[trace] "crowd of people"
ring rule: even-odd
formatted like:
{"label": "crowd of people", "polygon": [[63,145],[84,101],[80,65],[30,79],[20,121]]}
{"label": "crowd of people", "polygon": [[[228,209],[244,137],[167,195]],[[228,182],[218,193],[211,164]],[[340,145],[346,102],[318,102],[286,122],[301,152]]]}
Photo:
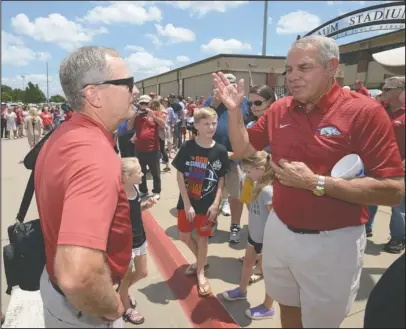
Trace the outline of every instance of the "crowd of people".
{"label": "crowd of people", "polygon": [[[161,174],[174,168],[179,189],[177,224],[180,238],[197,258],[184,274],[196,277],[198,294],[203,298],[212,294],[210,283],[205,275],[209,237],[215,235],[219,213],[231,217],[229,243],[240,243],[242,208],[248,207],[248,238],[239,286],[222,294],[227,301],[247,299],[248,284],[265,279],[264,302],[245,311],[251,319],[265,319],[275,316],[274,303],[279,303],[282,327],[339,327],[349,311],[358,291],[367,237],[372,238],[372,224],[378,205],[392,206],[390,241],[385,246],[386,251],[399,254],[405,250],[405,195],[404,191],[405,139],[404,75],[387,79],[378,99],[372,99],[361,81],[356,81],[354,91],[341,87],[335,80],[339,59],[339,47],[331,38],[310,36],[295,41],[288,52],[285,79],[290,94],[278,100],[272,88],[265,85],[252,86],[244,95],[244,82],[231,73],[213,73],[214,90],[210,96],[195,99],[178,96],[140,95],[125,62],[115,50],[101,47],[83,47],[71,53],[60,65],[60,82],[73,112],[68,120],[56,130],[42,148],[35,169],[36,199],[44,237],[47,260],[41,287],[46,327],[122,327],[122,319],[137,325],[145,322],[128,290],[131,286],[147,276],[147,239],[142,222],[142,212],[159,202],[162,189]],[[352,153],[359,155],[364,165],[365,177],[346,179],[332,177],[331,170],[340,159]],[[17,130],[17,109],[7,109],[4,117],[9,131]],[[38,126],[46,131],[60,125],[43,119],[44,107]],[[152,176],[152,194],[148,193],[147,174]],[[39,114],[37,110],[22,121]]]}
{"label": "crowd of people", "polygon": [[1,138],[11,140],[12,138],[17,139],[27,137],[30,148],[34,147],[45,134],[57,127],[64,121],[68,121],[72,115],[72,111],[66,103],[62,107],[58,105],[54,106],[50,106],[46,104],[41,107],[31,106],[20,103],[16,105],[12,105],[2,102],[1,105]]}

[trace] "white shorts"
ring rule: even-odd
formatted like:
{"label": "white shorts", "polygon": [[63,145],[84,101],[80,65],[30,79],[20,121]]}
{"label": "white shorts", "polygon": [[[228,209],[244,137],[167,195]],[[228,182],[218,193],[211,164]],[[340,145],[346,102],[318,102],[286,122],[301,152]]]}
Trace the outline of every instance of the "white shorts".
{"label": "white shorts", "polygon": [[136,248],[132,249],[132,255],[131,260],[129,266],[135,265],[134,259],[136,258],[134,257],[138,257],[147,255],[147,241],[145,241],[143,245],[142,245],[138,248]]}
{"label": "white shorts", "polygon": [[267,295],[283,305],[301,308],[303,326],[310,328],[338,328],[348,313],[354,301],[358,291],[363,263],[363,257],[366,245],[366,238],[364,226],[349,227],[330,231],[324,231],[319,234],[301,234],[292,232],[283,224],[274,211],[271,211],[265,227],[263,249],[263,271]]}

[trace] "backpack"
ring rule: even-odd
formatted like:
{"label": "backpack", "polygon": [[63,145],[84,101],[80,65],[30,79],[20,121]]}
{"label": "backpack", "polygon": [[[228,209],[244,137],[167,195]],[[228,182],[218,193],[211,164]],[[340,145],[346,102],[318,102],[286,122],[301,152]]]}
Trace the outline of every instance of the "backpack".
{"label": "backpack", "polygon": [[45,246],[39,219],[24,222],[25,217],[33,197],[34,193],[34,167],[40,150],[53,131],[50,131],[27,155],[24,160],[24,164],[27,169],[32,169],[16,219],[16,223],[8,227],[9,244],[3,247],[3,256],[7,287],[6,293],[10,295],[13,287],[18,285],[22,290],[31,291],[37,291],[40,287],[40,279],[46,263],[45,254]]}

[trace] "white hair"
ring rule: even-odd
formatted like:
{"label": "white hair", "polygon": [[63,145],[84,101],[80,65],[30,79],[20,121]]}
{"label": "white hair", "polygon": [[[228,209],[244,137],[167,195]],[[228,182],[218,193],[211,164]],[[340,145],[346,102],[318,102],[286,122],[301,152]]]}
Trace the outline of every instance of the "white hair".
{"label": "white hair", "polygon": [[335,59],[339,60],[339,47],[334,39],[328,37],[317,35],[310,35],[295,41],[291,46],[288,53],[292,50],[296,48],[306,49],[312,47],[316,48],[321,63],[325,68],[330,59],[337,58]]}
{"label": "white hair", "polygon": [[113,49],[109,48],[93,46],[86,46],[78,49],[64,59],[60,66],[59,74],[61,86],[68,101],[74,111],[79,111],[83,110],[84,102],[83,94],[82,90],[85,85],[93,83],[100,82],[107,80],[111,77],[112,72],[106,61],[106,55],[109,55],[113,57],[120,57],[119,53]]}

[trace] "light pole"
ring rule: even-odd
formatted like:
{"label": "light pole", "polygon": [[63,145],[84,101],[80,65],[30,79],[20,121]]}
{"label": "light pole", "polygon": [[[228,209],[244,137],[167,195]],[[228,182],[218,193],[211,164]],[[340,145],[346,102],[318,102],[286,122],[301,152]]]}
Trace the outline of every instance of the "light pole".
{"label": "light pole", "polygon": [[267,33],[268,15],[268,2],[269,1],[265,0],[264,11],[264,20],[263,33],[262,52],[262,56],[266,56],[267,44]]}
{"label": "light pole", "polygon": [[23,75],[21,75],[22,81],[22,86],[23,98],[25,98],[19,101],[24,101],[24,103],[26,98],[25,95],[25,76]]}
{"label": "light pole", "polygon": [[47,103],[49,103],[49,86],[48,71],[48,62],[46,62],[46,68],[47,84]]}

